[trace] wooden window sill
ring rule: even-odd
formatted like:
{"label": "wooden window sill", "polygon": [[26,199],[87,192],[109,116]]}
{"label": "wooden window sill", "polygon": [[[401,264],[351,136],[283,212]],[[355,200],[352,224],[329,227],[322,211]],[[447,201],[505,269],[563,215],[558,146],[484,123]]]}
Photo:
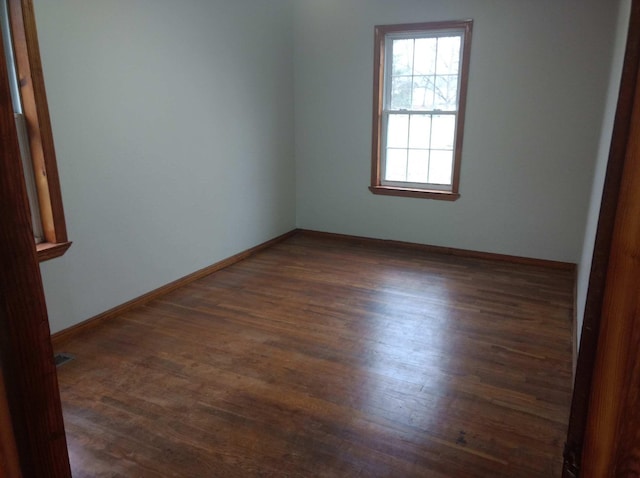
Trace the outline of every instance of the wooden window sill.
{"label": "wooden window sill", "polygon": [[432,190],[422,189],[404,188],[392,186],[370,186],[369,189],[373,194],[393,196],[410,197],[451,201],[454,201],[460,198],[460,194],[448,191]]}
{"label": "wooden window sill", "polygon": [[39,262],[43,262],[61,256],[68,250],[72,243],[68,242],[56,243],[44,242],[36,245],[37,255]]}

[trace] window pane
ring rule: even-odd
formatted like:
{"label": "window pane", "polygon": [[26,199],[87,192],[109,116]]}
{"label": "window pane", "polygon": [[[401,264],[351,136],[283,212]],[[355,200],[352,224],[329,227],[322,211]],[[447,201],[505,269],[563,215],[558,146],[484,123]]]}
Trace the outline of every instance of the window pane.
{"label": "window pane", "polygon": [[453,156],[453,151],[431,151],[429,165],[429,183],[434,184],[450,185],[452,182]]}
{"label": "window pane", "polygon": [[403,114],[391,114],[388,116],[387,137],[387,148],[407,148],[409,133],[409,115]]}
{"label": "window pane", "polygon": [[407,181],[424,183],[428,182],[429,164],[429,150],[409,150],[408,158],[407,177]]}
{"label": "window pane", "polygon": [[392,77],[390,109],[410,109],[411,105],[412,87],[412,76],[399,76],[397,77]]}
{"label": "window pane", "polygon": [[409,140],[409,148],[428,149],[430,144],[431,124],[431,120],[430,115],[410,115]]}
{"label": "window pane", "polygon": [[403,149],[387,149],[385,175],[385,179],[389,181],[406,181],[407,159],[407,150]]}
{"label": "window pane", "polygon": [[438,149],[453,150],[455,131],[455,115],[433,115],[432,120],[431,147],[433,149]]}
{"label": "window pane", "polygon": [[455,111],[457,107],[457,99],[458,79],[458,75],[445,75],[443,76],[437,76],[435,79],[436,86],[435,91],[435,96],[434,109],[449,111]]}
{"label": "window pane", "polygon": [[433,90],[434,86],[434,78],[431,76],[417,76],[413,78],[412,105],[412,109],[423,110],[433,110],[434,102],[433,104],[434,94]]}
{"label": "window pane", "polygon": [[461,37],[458,36],[454,37],[444,37],[438,38],[436,72],[438,75],[449,74],[458,74],[459,68],[460,45]]}
{"label": "window pane", "polygon": [[412,75],[413,71],[413,48],[414,40],[412,39],[393,40],[393,58],[392,75]]}
{"label": "window pane", "polygon": [[431,75],[435,74],[436,66],[436,56],[437,38],[422,38],[415,41],[414,72],[415,75]]}

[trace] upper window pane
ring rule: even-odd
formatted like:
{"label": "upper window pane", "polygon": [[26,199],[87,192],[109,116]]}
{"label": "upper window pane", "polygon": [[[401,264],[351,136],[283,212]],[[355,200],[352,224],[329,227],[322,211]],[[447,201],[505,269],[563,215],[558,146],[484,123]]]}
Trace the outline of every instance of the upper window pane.
{"label": "upper window pane", "polygon": [[455,111],[457,107],[461,43],[461,34],[454,36],[437,36],[410,38],[390,39],[391,50],[390,75],[387,71],[386,79],[390,84],[386,99],[387,107],[392,110]]}
{"label": "upper window pane", "polygon": [[413,76],[412,103],[412,109],[417,110],[433,110],[435,102],[434,91],[434,76]]}
{"label": "upper window pane", "polygon": [[405,39],[403,40],[395,40],[393,43],[393,76],[402,75],[413,75],[413,59],[414,55],[413,51],[414,39]]}
{"label": "upper window pane", "polygon": [[437,55],[436,55],[438,39],[436,38],[420,38],[415,40],[414,74],[419,75],[432,75],[436,73],[436,65]]}
{"label": "upper window pane", "polygon": [[438,75],[453,74],[457,75],[459,71],[460,49],[461,36],[456,36],[454,37],[440,37],[437,41],[437,61],[436,72]]}
{"label": "upper window pane", "polygon": [[457,107],[458,79],[458,75],[444,75],[435,77],[434,97],[433,106],[433,110],[455,111]]}
{"label": "upper window pane", "polygon": [[412,76],[394,76],[391,80],[391,109],[398,110],[411,108],[412,100]]}

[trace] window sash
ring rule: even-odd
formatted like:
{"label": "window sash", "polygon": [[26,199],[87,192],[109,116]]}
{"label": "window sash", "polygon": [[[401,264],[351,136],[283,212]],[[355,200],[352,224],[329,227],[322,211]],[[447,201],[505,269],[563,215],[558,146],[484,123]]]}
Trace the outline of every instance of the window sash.
{"label": "window sash", "polygon": [[[459,110],[462,81],[461,69],[462,71],[462,60],[464,56],[465,40],[465,31],[462,29],[445,29],[440,30],[417,32],[394,32],[385,34],[384,45],[385,45],[384,58],[384,73],[383,80],[384,84],[383,93],[383,111],[404,111],[404,109],[394,109],[390,106],[392,82],[391,80],[393,69],[393,41],[403,39],[416,40],[428,38],[453,37],[460,38],[459,65],[457,77],[456,107],[455,112]],[[453,111],[455,110],[432,110],[435,111]]]}
{"label": "window sash", "polygon": [[[440,191],[452,191],[454,179],[455,152],[457,143],[458,121],[458,116],[462,83],[462,61],[464,57],[465,39],[465,30],[456,28],[428,31],[389,32],[384,35],[384,60],[382,80],[383,86],[381,118],[380,165],[380,184],[384,186],[392,186],[413,189],[426,189]],[[459,67],[456,76],[457,81],[455,110],[395,108],[391,104],[392,99],[393,57],[393,48],[394,40],[401,40],[405,39],[414,40],[429,38],[440,38],[443,37],[456,37],[460,38]],[[401,181],[386,179],[387,159],[388,121],[390,114],[397,115],[420,115],[435,116],[450,115],[454,117],[454,132],[452,163],[452,173],[449,183]],[[412,62],[412,70],[411,77],[415,77],[415,56]],[[437,71],[432,75],[434,78],[438,76]],[[407,144],[407,152],[412,149]],[[435,148],[428,148],[430,153]]]}
{"label": "window sash", "polygon": [[[385,175],[387,167],[388,135],[388,119],[390,115],[401,115],[450,116],[454,117],[454,124],[457,124],[458,118],[458,113],[449,111],[445,112],[437,110],[435,111],[411,110],[391,110],[382,112],[381,126],[383,131],[381,143],[381,185],[386,186],[402,187],[413,189],[427,189],[439,191],[451,191],[453,182],[453,166],[450,182],[446,183],[405,181],[399,181],[386,179]],[[411,148],[408,143],[406,148],[393,148],[396,149],[404,149],[408,152],[416,149],[432,151],[450,151],[445,149],[433,148]],[[455,151],[457,128],[455,128],[454,133],[452,153]],[[456,160],[452,154],[452,162]],[[426,166],[429,168],[430,164]]]}

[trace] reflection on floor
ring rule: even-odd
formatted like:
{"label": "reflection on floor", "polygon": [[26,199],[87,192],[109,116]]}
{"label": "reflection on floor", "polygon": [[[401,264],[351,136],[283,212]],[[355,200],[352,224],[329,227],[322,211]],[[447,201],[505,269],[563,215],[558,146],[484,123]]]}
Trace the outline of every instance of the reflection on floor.
{"label": "reflection on floor", "polygon": [[559,477],[571,386],[571,328],[573,277],[571,272],[448,256],[299,234],[268,250],[152,302],[64,344],[63,350],[77,358],[58,370],[71,459],[74,477],[250,477],[254,476],[329,477]]}

